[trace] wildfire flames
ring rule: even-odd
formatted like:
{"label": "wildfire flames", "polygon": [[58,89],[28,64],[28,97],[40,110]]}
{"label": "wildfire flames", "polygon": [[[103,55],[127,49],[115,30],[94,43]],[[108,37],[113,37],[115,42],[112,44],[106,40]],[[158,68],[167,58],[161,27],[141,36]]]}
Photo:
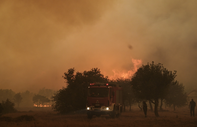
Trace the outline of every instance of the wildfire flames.
{"label": "wildfire flames", "polygon": [[132,58],[133,67],[134,65],[133,69],[129,70],[126,72],[122,72],[114,70],[112,70],[114,74],[113,76],[109,76],[109,79],[113,80],[116,79],[127,79],[131,78],[140,66],[141,66],[142,62],[141,60],[133,59]]}

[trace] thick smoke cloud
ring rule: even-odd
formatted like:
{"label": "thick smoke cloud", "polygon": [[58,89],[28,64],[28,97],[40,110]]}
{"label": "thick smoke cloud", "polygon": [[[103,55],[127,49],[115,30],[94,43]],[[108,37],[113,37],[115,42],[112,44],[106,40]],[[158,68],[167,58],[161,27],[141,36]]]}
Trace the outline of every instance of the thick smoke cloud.
{"label": "thick smoke cloud", "polygon": [[58,89],[65,85],[61,76],[69,68],[74,67],[78,71],[90,70],[93,67],[99,67],[103,73],[109,76],[113,75],[113,69],[117,72],[126,72],[133,69],[132,59],[141,59],[143,64],[153,61],[163,63],[165,67],[171,70],[177,70],[177,78],[185,87],[187,91],[194,89],[197,82],[195,78],[197,71],[195,67],[197,64],[197,24],[197,10],[196,6],[197,2],[194,0],[184,1],[186,0],[153,0],[149,1],[143,0],[121,0],[117,1],[105,0],[67,0],[63,1],[41,0],[28,0],[8,1],[2,0],[0,3],[0,56],[1,59],[0,64],[0,86],[3,88],[9,88],[19,90],[36,90],[45,87]]}
{"label": "thick smoke cloud", "polygon": [[195,75],[197,74],[197,70],[195,66],[197,65],[197,52],[196,48],[197,42],[197,37],[195,34],[197,31],[197,27],[196,23],[197,19],[197,10],[195,6],[197,3],[197,1],[193,0],[186,1],[182,0],[174,0],[172,1],[168,0],[164,0],[156,1],[158,0],[149,1],[142,0],[138,1],[130,1],[127,9],[131,16],[125,19],[125,21],[130,23],[125,23],[128,27],[128,32],[132,32],[135,34],[131,34],[131,38],[138,42],[139,47],[136,56],[142,59],[144,63],[153,61],[163,63],[165,67],[169,68],[171,70],[177,70],[177,79],[185,85],[186,90],[190,91],[192,89],[196,89],[195,85],[196,85],[197,81],[195,79]]}
{"label": "thick smoke cloud", "polygon": [[[65,52],[59,51],[58,46],[62,47],[60,42],[66,39],[68,35],[74,32],[79,30],[87,25],[91,25],[96,23],[104,13],[106,11],[112,6],[113,2],[106,0],[66,0],[62,1],[46,0],[27,0],[7,1],[5,0],[0,2],[0,56],[1,60],[0,65],[1,66],[0,73],[1,77],[0,82],[1,88],[9,88],[19,90],[34,89],[32,90],[39,89],[36,87],[46,87],[53,88],[63,86],[64,83],[61,76],[63,75],[64,71],[73,66],[68,65],[69,62],[68,57],[72,59],[74,56],[70,53],[72,50],[67,42],[64,42],[64,47]],[[64,61],[65,58],[68,61]]]}

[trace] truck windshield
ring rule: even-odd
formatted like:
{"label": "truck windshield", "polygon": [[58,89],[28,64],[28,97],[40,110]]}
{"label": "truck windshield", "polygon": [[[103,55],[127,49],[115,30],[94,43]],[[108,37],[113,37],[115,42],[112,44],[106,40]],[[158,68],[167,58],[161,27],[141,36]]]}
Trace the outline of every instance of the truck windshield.
{"label": "truck windshield", "polygon": [[107,88],[89,88],[88,92],[88,96],[91,97],[108,97],[108,93],[109,89]]}

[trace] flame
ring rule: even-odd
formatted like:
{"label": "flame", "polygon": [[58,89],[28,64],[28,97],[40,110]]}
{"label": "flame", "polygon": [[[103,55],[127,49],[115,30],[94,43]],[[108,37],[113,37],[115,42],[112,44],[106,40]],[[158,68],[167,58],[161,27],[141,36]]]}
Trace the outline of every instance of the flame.
{"label": "flame", "polygon": [[34,107],[51,107],[51,104],[34,104]]}
{"label": "flame", "polygon": [[132,77],[135,73],[139,67],[140,66],[142,65],[142,60],[134,59],[132,59],[132,62],[134,66],[133,69],[129,70],[126,72],[122,72],[114,70],[112,70],[114,74],[113,76],[109,76],[110,81],[111,80],[120,79],[128,79]]}

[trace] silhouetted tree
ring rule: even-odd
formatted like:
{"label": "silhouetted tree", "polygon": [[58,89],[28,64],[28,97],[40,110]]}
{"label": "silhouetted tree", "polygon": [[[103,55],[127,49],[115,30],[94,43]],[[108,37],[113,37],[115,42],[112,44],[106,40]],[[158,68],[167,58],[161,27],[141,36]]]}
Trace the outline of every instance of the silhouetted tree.
{"label": "silhouetted tree", "polygon": [[153,61],[151,64],[143,65],[137,71],[132,78],[131,81],[132,88],[137,98],[151,101],[155,106],[154,107],[155,116],[159,116],[158,111],[158,107],[159,99],[164,98],[166,95],[168,91],[168,89],[170,85],[174,80],[176,76],[176,71],[172,72],[173,71],[169,71],[165,68],[164,68],[162,64],[159,63],[155,65]]}
{"label": "silhouetted tree", "polygon": [[148,103],[149,101],[150,110],[153,111],[152,103],[149,99]]}
{"label": "silhouetted tree", "polygon": [[49,89],[43,88],[39,90],[38,94],[46,97],[50,99],[52,99],[52,98],[57,91],[55,91],[51,89]]}
{"label": "silhouetted tree", "polygon": [[0,104],[0,117],[3,111],[3,107],[1,103]]}
{"label": "silhouetted tree", "polygon": [[169,88],[169,90],[167,96],[165,98],[167,104],[171,106],[172,104],[175,111],[175,107],[179,107],[184,106],[187,104],[187,95],[184,91],[184,86],[177,81],[173,81],[175,82],[172,82]]}
{"label": "silhouetted tree", "polygon": [[37,106],[38,108],[41,103],[42,105],[47,102],[51,102],[50,101],[47,97],[37,94],[38,95],[34,95],[33,100],[33,102],[37,104]]}
{"label": "silhouetted tree", "polygon": [[131,80],[129,79],[118,79],[113,81],[111,81],[117,84],[121,85],[122,89],[123,103],[123,109],[125,112],[125,106],[129,106],[129,110],[131,111],[131,108],[132,104],[137,103],[135,102],[139,102],[136,100],[136,98],[133,92],[132,93],[132,88],[130,84]]}
{"label": "silhouetted tree", "polygon": [[22,108],[22,106],[25,107],[33,107],[34,104],[32,99],[34,95],[34,94],[29,91],[24,91],[26,92],[22,92],[21,95],[23,101],[22,101],[20,105]]}
{"label": "silhouetted tree", "polygon": [[14,95],[14,101],[18,106],[19,107],[20,102],[21,104],[22,98],[20,93],[18,93]]}
{"label": "silhouetted tree", "polygon": [[165,99],[161,98],[160,101],[160,110],[163,110],[162,105],[163,107],[163,100]]}
{"label": "silhouetted tree", "polygon": [[77,72],[75,73],[74,67],[70,69],[68,69],[68,72],[65,72],[63,77],[66,81],[68,85],[67,84],[67,88],[63,88],[58,91],[53,98],[55,103],[54,102],[53,109],[61,113],[66,113],[77,110],[85,109],[86,105],[87,93],[87,88],[90,83],[97,82],[106,82],[108,81],[107,77],[104,77],[104,74],[103,76],[98,68],[94,68],[89,71],[84,71],[83,73]]}
{"label": "silhouetted tree", "polygon": [[2,110],[3,108],[2,113],[9,113],[16,112],[16,109],[14,107],[14,103],[12,102],[8,99],[6,101],[2,101],[2,105],[1,103],[2,107]]}

